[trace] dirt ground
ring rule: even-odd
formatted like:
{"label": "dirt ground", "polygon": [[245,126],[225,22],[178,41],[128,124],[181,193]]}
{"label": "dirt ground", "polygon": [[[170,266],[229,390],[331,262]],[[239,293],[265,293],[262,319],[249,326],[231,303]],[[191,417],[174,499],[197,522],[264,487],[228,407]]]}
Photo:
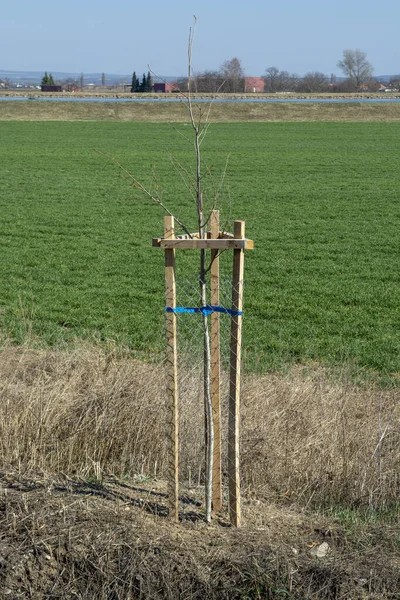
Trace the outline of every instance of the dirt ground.
{"label": "dirt ground", "polygon": [[83,481],[60,476],[52,480],[38,476],[0,473],[0,598],[95,598],[108,600],[146,598],[195,599],[216,598],[365,599],[400,598],[400,559],[399,536],[397,528],[384,523],[344,525],[342,521],[287,507],[244,498],[244,528],[237,530],[231,528],[225,513],[217,516],[210,527],[204,521],[201,488],[182,489],[180,522],[177,526],[169,521],[164,482],[153,480],[120,481],[110,478],[101,482],[94,479]]}

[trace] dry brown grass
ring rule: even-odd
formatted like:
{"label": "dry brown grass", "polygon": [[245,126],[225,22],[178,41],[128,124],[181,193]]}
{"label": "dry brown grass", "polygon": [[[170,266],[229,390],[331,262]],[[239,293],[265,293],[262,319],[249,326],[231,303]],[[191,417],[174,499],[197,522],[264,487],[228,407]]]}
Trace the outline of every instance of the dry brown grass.
{"label": "dry brown grass", "polygon": [[399,496],[400,448],[400,389],[382,390],[372,387],[357,388],[346,382],[332,383],[323,370],[316,370],[306,377],[293,373],[287,379],[277,376],[251,377],[245,381],[245,403],[243,451],[243,472],[248,485],[261,493],[263,488],[267,494],[271,485],[286,497],[293,495],[298,501],[319,505],[336,504],[373,507],[396,503]]}
{"label": "dry brown grass", "polygon": [[68,352],[46,351],[33,352],[22,348],[8,347],[0,355],[0,445],[3,463],[21,471],[61,472],[86,477],[97,475],[102,471],[126,474],[162,470],[164,455],[164,432],[162,386],[163,374],[160,368],[86,348]]}
{"label": "dry brown grass", "polygon": [[[165,488],[164,366],[140,363],[119,352],[83,346],[74,350],[34,350],[4,345],[0,359],[0,598],[94,598],[112,600],[132,598],[230,598],[349,599],[356,600],[398,598],[400,557],[394,505],[398,491],[399,453],[399,392],[355,388],[343,383],[333,384],[321,369],[306,376],[294,372],[288,376],[249,376],[244,379],[243,439],[242,443],[244,496],[243,507],[245,526],[241,532],[230,529],[224,512],[210,528],[204,521],[201,490],[194,475],[201,469],[203,453],[202,413],[195,376],[187,385],[181,402],[183,435],[181,468],[183,479],[191,472],[193,482],[183,481],[180,526],[168,523]],[[313,512],[311,507],[336,504],[365,507],[365,515],[378,515],[374,523],[359,520],[346,524],[331,516]],[[327,541],[330,553],[322,560],[312,556],[312,549]],[[386,523],[379,516],[379,509],[385,508],[392,513]]]}
{"label": "dry brown grass", "polygon": [[[164,367],[135,361],[120,353],[82,347],[74,351],[33,351],[9,346],[0,353],[0,447],[3,469],[8,467],[21,472],[65,473],[70,476],[101,478],[102,473],[131,477],[138,474],[162,477],[165,473],[165,420]],[[356,388],[342,382],[333,384],[324,371],[318,369],[306,376],[294,372],[287,376],[245,376],[243,392],[242,477],[246,496],[289,499],[308,506],[326,506],[335,504],[376,508],[396,504],[399,493],[400,452],[400,389],[380,390],[372,387]],[[183,480],[201,481],[203,460],[202,401],[198,396],[198,378],[194,374],[187,382],[181,401],[181,471]]]}
{"label": "dry brown grass", "polygon": [[[124,121],[147,122],[188,122],[187,111],[182,103],[155,103],[77,102],[42,102],[29,100],[25,101],[0,101],[0,121],[10,120],[25,121]],[[308,104],[290,103],[214,103],[210,116],[211,122],[290,122],[313,121],[352,122],[400,122],[400,103],[381,104],[377,103],[359,103],[312,103]]]}

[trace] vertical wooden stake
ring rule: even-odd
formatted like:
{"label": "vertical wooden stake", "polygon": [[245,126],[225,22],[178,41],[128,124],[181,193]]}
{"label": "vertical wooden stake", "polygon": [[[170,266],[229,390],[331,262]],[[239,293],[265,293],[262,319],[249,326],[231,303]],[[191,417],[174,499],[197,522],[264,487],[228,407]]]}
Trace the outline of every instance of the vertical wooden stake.
{"label": "vertical wooden stake", "polygon": [[[241,521],[240,479],[239,462],[240,409],[241,350],[242,332],[242,319],[240,315],[232,316],[230,355],[230,383],[228,429],[228,465],[229,487],[229,504],[230,520],[233,526],[240,527]],[[242,311],[243,299],[244,253],[243,249],[235,249],[233,261],[232,292],[232,309],[236,311]],[[245,237],[245,221],[234,221],[234,237],[237,239]]]}
{"label": "vertical wooden stake", "polygon": [[[178,462],[179,458],[178,435],[178,383],[177,360],[177,337],[176,314],[172,312],[166,312],[167,362],[167,411],[168,443],[168,493],[170,516],[172,520],[179,522],[179,505]],[[175,249],[165,249],[165,275],[166,307],[176,308],[176,288],[175,255]],[[174,239],[175,235],[174,228],[174,218],[170,216],[164,216],[164,239]]]}
{"label": "vertical wooden stake", "polygon": [[[211,394],[214,434],[213,472],[212,501],[213,512],[222,509],[222,483],[221,460],[221,414],[220,391],[220,316],[218,312],[211,313]],[[211,305],[219,306],[219,257],[218,250],[211,250]],[[213,210],[211,214],[210,226],[211,232],[211,238],[217,239],[219,235],[219,211]]]}

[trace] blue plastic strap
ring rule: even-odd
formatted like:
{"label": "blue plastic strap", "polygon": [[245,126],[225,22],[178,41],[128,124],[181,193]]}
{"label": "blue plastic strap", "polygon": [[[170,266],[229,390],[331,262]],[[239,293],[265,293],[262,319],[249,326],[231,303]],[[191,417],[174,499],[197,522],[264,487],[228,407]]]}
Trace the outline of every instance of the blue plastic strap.
{"label": "blue plastic strap", "polygon": [[189,308],[191,307],[176,307],[174,308],[170,307],[166,307],[164,311],[171,313],[201,313],[204,315],[208,316],[214,312],[229,314],[233,316],[242,316],[243,312],[218,306],[206,305],[207,306]]}

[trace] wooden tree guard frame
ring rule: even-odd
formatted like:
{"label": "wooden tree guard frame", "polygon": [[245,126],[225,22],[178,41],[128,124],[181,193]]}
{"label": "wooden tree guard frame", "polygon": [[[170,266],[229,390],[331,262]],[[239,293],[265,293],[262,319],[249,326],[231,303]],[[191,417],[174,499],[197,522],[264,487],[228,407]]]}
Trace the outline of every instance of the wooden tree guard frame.
{"label": "wooden tree guard frame", "polygon": [[[205,240],[200,238],[198,233],[175,236],[175,221],[173,216],[164,216],[164,237],[153,239],[152,246],[163,248],[165,253],[165,283],[166,307],[176,309],[176,278],[175,255],[176,249],[209,249],[211,253],[210,288],[212,306],[219,306],[219,254],[221,250],[233,249],[232,296],[232,310],[240,314],[233,314],[231,318],[230,367],[228,433],[229,512],[232,525],[239,528],[241,524],[240,476],[239,464],[240,450],[239,446],[240,424],[240,391],[243,289],[244,263],[244,249],[254,249],[254,241],[245,238],[245,221],[234,221],[234,234],[220,231],[219,218],[219,211],[211,210],[210,229]],[[168,481],[169,515],[177,523],[179,519],[179,440],[178,423],[179,413],[178,390],[178,362],[176,313],[166,311],[167,358]],[[214,438],[212,503],[214,513],[222,508],[221,429],[220,368],[220,316],[218,312],[211,312],[211,395]]]}

